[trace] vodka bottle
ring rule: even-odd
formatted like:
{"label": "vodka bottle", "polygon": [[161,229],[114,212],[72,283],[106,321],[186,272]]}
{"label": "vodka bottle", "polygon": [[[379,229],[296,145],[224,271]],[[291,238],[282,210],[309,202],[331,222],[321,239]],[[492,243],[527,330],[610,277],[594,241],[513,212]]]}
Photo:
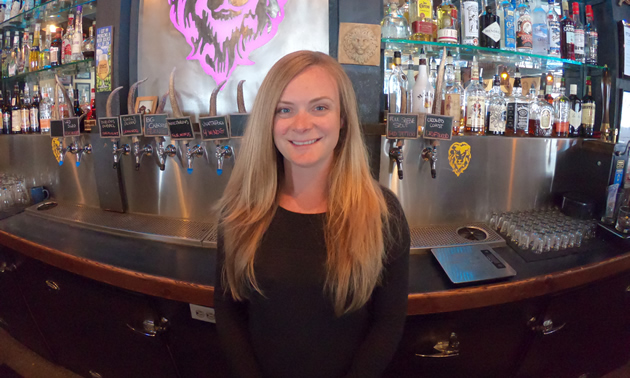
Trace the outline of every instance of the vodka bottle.
{"label": "vodka bottle", "polygon": [[593,13],[591,5],[586,5],[586,18],[587,24],[585,27],[585,60],[587,64],[597,65],[598,32],[593,22]]}
{"label": "vodka bottle", "polygon": [[451,43],[458,44],[458,14],[457,7],[449,0],[442,0],[442,3],[437,8],[438,29],[437,34],[437,42],[444,43]]}
{"label": "vodka bottle", "polygon": [[549,55],[555,57],[560,57],[560,18],[554,7],[555,0],[548,0],[549,9],[546,16],[548,32],[548,43],[549,47],[548,52]]}
{"label": "vodka bottle", "polygon": [[30,111],[31,131],[33,133],[41,133],[39,118],[39,109],[40,103],[38,86],[34,84],[33,90],[34,94],[33,95],[33,99],[31,105]]}
{"label": "vodka bottle", "polygon": [[[12,50],[7,65],[8,75],[9,77],[14,76],[18,73],[18,64],[20,52],[19,47],[19,32],[14,32],[14,33]],[[14,95],[15,97],[15,92]]]}
{"label": "vodka bottle", "polygon": [[528,0],[521,0],[516,9],[515,24],[516,22],[516,51],[531,52],[533,45],[532,23],[531,16],[531,11],[529,5]]}
{"label": "vodka bottle", "polygon": [[501,83],[500,74],[494,74],[493,87],[488,94],[486,105],[487,112],[486,119],[486,133],[494,135],[504,135],[506,127],[507,105],[504,94],[500,87]]}
{"label": "vodka bottle", "polygon": [[579,5],[576,1],[572,3],[573,9],[574,35],[574,53],[576,61],[584,63],[585,61],[585,36],[584,27],[580,20],[580,16]]}
{"label": "vodka bottle", "polygon": [[406,112],[407,98],[407,80],[406,76],[403,72],[401,64],[401,52],[397,50],[394,54],[394,64],[388,85],[389,93],[389,113],[402,113]]}
{"label": "vodka bottle", "polygon": [[577,84],[570,84],[570,92],[569,101],[570,105],[569,116],[569,135],[573,137],[580,136],[581,132],[582,116],[582,103],[581,99],[577,95]]}
{"label": "vodka bottle", "polygon": [[82,15],[82,6],[77,6],[75,21],[75,25],[73,34],[72,38],[71,53],[71,61],[78,61],[83,60],[82,48],[83,40]]}
{"label": "vodka bottle", "polygon": [[461,31],[462,37],[461,36],[462,44],[478,46],[479,44],[479,6],[477,0],[463,0],[461,3],[461,15],[462,23]]}
{"label": "vodka bottle", "polygon": [[411,93],[413,97],[412,104],[412,112],[417,113],[430,113],[432,108],[431,93],[432,88],[429,82],[426,64],[426,56],[421,53],[419,61],[418,75]]}
{"label": "vodka bottle", "polygon": [[543,8],[540,0],[535,0],[535,7],[533,11],[533,46],[532,53],[542,55],[547,55],[549,48],[549,33],[547,23],[547,14]]}
{"label": "vodka bottle", "polygon": [[501,26],[501,36],[500,45],[501,49],[511,50],[515,50],[516,45],[515,34],[514,15],[515,17],[515,8],[510,0],[502,0],[499,6],[498,14]]}
{"label": "vodka bottle", "polygon": [[471,80],[464,92],[466,111],[465,118],[466,116],[465,133],[471,135],[484,135],[485,129],[485,115],[486,117],[485,107],[486,93],[482,85],[479,84],[479,72],[477,58],[475,55],[473,58],[471,74]]}

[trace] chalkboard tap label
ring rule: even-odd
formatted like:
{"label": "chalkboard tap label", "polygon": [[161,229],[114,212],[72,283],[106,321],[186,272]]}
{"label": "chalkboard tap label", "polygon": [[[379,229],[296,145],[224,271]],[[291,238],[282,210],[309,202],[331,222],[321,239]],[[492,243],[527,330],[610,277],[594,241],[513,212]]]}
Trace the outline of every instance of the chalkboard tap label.
{"label": "chalkboard tap label", "polygon": [[418,139],[418,114],[408,113],[388,113],[387,118],[387,127],[386,136],[390,139]]}

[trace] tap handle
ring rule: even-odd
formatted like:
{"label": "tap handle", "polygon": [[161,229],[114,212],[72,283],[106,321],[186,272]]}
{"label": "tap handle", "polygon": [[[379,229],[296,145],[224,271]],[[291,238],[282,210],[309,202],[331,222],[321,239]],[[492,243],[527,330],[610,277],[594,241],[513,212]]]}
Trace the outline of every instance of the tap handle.
{"label": "tap handle", "polygon": [[192,174],[193,173],[193,169],[191,168],[187,168],[187,172],[188,174]]}

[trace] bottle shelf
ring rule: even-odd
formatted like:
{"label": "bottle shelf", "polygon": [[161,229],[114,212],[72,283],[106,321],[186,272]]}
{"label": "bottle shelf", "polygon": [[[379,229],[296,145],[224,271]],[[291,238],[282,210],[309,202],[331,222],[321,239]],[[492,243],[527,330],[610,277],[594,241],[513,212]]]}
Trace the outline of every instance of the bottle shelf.
{"label": "bottle shelf", "polygon": [[77,61],[61,65],[20,74],[2,79],[5,82],[17,80],[23,81],[35,76],[39,77],[39,80],[48,76],[52,77],[56,73],[64,75],[73,75],[88,71],[94,66],[94,59],[87,59],[85,60]]}
{"label": "bottle shelf", "polygon": [[36,23],[48,24],[49,23],[62,23],[67,21],[68,13],[79,6],[83,6],[83,17],[90,19],[95,17],[97,8],[96,5],[96,0],[79,0],[75,1],[67,0],[53,0],[22,13],[1,23],[0,24],[0,30],[5,30],[24,29]]}
{"label": "bottle shelf", "polygon": [[[547,71],[563,69],[578,71],[582,69],[593,70],[604,70],[603,66],[592,65],[579,62],[546,55],[540,55],[523,52],[488,48],[478,46],[400,39],[390,39],[384,38],[381,40],[383,48],[394,50],[400,50],[403,54],[411,52],[417,52],[420,48],[424,48],[427,56],[438,56],[442,50],[442,47],[446,47],[454,56],[454,60],[462,60],[471,61],[473,56],[476,56],[480,64],[507,65],[518,66],[521,71],[524,75],[533,74],[538,74]],[[484,72],[484,77],[490,77],[494,72]]]}

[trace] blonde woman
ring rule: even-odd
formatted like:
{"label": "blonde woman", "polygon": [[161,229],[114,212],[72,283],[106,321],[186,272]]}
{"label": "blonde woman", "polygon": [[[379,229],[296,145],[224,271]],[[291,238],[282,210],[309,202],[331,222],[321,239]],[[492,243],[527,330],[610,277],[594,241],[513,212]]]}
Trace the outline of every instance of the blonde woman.
{"label": "blonde woman", "polygon": [[214,298],[218,333],[235,377],[307,378],[312,377],[377,377],[382,374],[396,350],[405,321],[408,291],[409,229],[401,207],[395,196],[371,177],[358,119],[356,99],[350,80],[337,62],[324,53],[301,51],[286,55],[274,65],[262,83],[252,111],[240,154],[219,206],[222,216],[219,228],[216,283]]}

